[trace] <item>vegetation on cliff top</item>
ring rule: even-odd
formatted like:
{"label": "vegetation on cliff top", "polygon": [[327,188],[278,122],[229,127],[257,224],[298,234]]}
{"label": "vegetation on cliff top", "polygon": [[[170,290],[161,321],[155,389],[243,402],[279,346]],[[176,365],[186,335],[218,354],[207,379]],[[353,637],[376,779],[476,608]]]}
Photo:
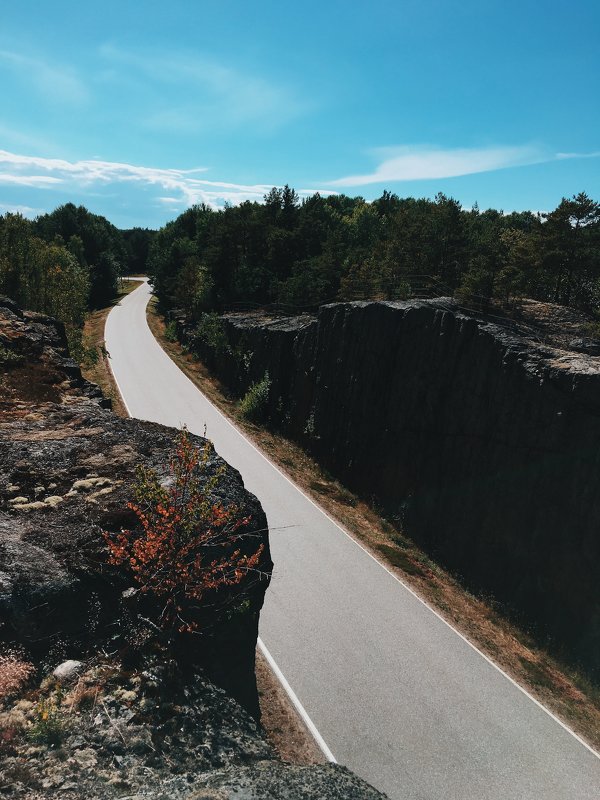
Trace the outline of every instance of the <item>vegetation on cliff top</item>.
{"label": "vegetation on cliff top", "polygon": [[262,304],[277,303],[297,307],[318,305],[325,302],[379,297],[393,299],[422,294],[456,294],[467,300],[507,299],[518,294],[592,311],[600,299],[600,205],[585,194],[562,200],[554,211],[547,213],[465,210],[453,199],[439,193],[435,200],[403,198],[385,191],[380,198],[370,203],[359,197],[313,195],[301,201],[293,188],[271,189],[262,203],[248,202],[216,212],[204,205],[192,207],[159,231],[150,249],[148,264],[162,308],[177,307],[196,317],[203,311],[220,310],[237,302]]}

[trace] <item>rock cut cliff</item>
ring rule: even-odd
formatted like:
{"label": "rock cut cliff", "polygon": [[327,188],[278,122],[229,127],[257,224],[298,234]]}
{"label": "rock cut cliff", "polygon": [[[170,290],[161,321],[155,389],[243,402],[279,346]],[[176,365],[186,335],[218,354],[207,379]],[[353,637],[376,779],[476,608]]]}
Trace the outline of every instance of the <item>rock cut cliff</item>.
{"label": "rock cut cliff", "polygon": [[187,332],[189,342],[219,377],[240,395],[267,373],[271,382],[267,412],[272,422],[312,451],[321,464],[353,490],[379,505],[431,554],[463,577],[469,585],[502,601],[520,620],[548,638],[554,648],[598,677],[600,665],[600,358],[538,344],[516,329],[466,314],[451,300],[340,303],[322,307],[316,317],[273,318],[257,315],[230,314],[221,319],[222,340],[208,342]]}

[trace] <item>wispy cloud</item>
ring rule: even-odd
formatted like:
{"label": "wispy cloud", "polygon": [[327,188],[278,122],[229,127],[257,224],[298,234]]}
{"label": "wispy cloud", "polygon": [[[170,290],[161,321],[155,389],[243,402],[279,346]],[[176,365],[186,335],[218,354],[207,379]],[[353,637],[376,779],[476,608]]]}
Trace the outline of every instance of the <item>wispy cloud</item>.
{"label": "wispy cloud", "polygon": [[8,212],[13,213],[19,213],[26,217],[32,218],[44,212],[44,209],[31,207],[26,205],[16,204],[10,204],[0,203],[0,213],[4,213]]}
{"label": "wispy cloud", "polygon": [[116,82],[124,80],[130,85],[137,82],[144,92],[151,92],[155,99],[155,110],[144,115],[143,122],[149,127],[178,133],[199,131],[208,127],[236,127],[249,123],[262,128],[276,128],[306,111],[309,105],[288,88],[247,71],[242,71],[196,53],[176,52],[156,52],[128,51],[107,43],[99,52],[111,69],[104,71],[105,80]]}
{"label": "wispy cloud", "polygon": [[[60,188],[66,190],[86,191],[90,194],[125,184],[157,188],[160,193],[153,197],[152,201],[175,210],[199,203],[204,203],[215,208],[222,207],[226,203],[237,204],[247,200],[261,200],[272,187],[273,183],[255,184],[239,184],[221,181],[206,180],[197,176],[207,171],[204,167],[189,169],[165,169],[98,160],[71,161],[22,155],[0,150],[0,183],[48,189]],[[301,195],[311,194],[312,190],[299,190]]]}
{"label": "wispy cloud", "polygon": [[596,157],[598,153],[583,154],[571,153],[552,153],[543,148],[531,145],[512,147],[496,147],[447,149],[424,146],[406,146],[395,148],[381,148],[373,152],[381,161],[372,173],[346,176],[329,182],[330,186],[351,187],[372,184],[449,178],[571,158]]}
{"label": "wispy cloud", "polygon": [[79,105],[88,99],[88,90],[84,83],[73,68],[8,50],[0,49],[0,64],[9,69],[21,79],[34,87],[43,98],[56,102]]}
{"label": "wispy cloud", "polygon": [[46,188],[49,186],[62,183],[61,179],[52,176],[44,175],[35,175],[13,174],[9,172],[0,172],[0,184],[18,186],[41,188]]}
{"label": "wispy cloud", "polygon": [[568,153],[557,153],[555,157],[557,161],[558,160],[580,159],[585,158],[596,158],[600,157],[600,151],[594,151],[596,152],[584,153],[578,153],[574,152]]}

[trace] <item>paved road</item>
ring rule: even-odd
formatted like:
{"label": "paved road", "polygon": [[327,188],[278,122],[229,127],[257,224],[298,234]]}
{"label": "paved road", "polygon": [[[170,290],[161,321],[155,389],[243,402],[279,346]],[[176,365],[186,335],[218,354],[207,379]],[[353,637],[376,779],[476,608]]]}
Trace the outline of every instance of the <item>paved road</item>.
{"label": "paved road", "polygon": [[192,432],[202,434],[205,424],[219,454],[240,470],[247,487],[260,498],[269,520],[275,572],[261,619],[262,639],[339,762],[345,764],[392,798],[431,800],[600,800],[600,759],[529,698],[342,531],[275,468],[216,410],[160,348],[146,325],[145,308],[151,291],[145,284],[122,300],[107,317],[106,338],[112,368],[132,416],[174,426],[185,424]]}

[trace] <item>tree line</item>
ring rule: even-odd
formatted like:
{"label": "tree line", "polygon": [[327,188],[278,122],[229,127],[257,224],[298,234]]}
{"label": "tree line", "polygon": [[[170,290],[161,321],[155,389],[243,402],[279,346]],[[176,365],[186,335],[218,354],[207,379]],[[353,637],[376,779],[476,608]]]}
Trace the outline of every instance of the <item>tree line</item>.
{"label": "tree line", "polygon": [[386,191],[373,202],[341,195],[299,197],[294,188],[273,188],[261,203],[249,201],[217,211],[205,205],[193,206],[158,231],[139,228],[121,231],[104,218],[70,202],[31,221],[11,212],[0,217],[0,292],[14,298],[21,307],[50,314],[65,322],[73,346],[78,344],[86,311],[106,305],[116,296],[120,275],[150,273],[162,308],[182,308],[195,319],[204,311],[221,311],[238,303],[286,305],[292,309],[313,308],[324,302],[370,298],[400,299],[421,294],[454,295],[469,303],[507,302],[514,296],[527,296],[594,312],[600,305],[600,205],[584,193],[562,200],[553,211],[542,214],[528,211],[508,214],[495,210],[463,209],[456,200],[439,193],[434,200],[405,198]]}
{"label": "tree line", "polygon": [[600,296],[600,205],[584,193],[563,200],[549,213],[517,212],[507,214],[496,210],[462,209],[457,201],[439,193],[434,200],[405,198],[386,191],[374,202],[342,195],[322,196],[318,193],[301,200],[293,188],[273,188],[261,203],[249,201],[217,211],[205,205],[194,206],[158,231],[149,248],[148,267],[163,308],[180,307],[193,317],[210,310],[222,310],[237,303],[280,304],[300,308],[338,300],[370,298],[402,299],[420,293],[454,295],[468,302],[509,301],[511,297],[522,296],[569,305],[590,313],[597,307]]}
{"label": "tree line", "polygon": [[120,231],[105,218],[90,212],[85,207],[69,203],[30,221],[19,214],[7,213],[0,217],[0,293],[9,296],[25,309],[43,312],[57,318],[65,324],[72,351],[76,356],[81,346],[81,330],[86,312],[90,309],[103,307],[117,295],[119,277],[123,274],[145,268],[145,261],[152,232],[141,229]]}

